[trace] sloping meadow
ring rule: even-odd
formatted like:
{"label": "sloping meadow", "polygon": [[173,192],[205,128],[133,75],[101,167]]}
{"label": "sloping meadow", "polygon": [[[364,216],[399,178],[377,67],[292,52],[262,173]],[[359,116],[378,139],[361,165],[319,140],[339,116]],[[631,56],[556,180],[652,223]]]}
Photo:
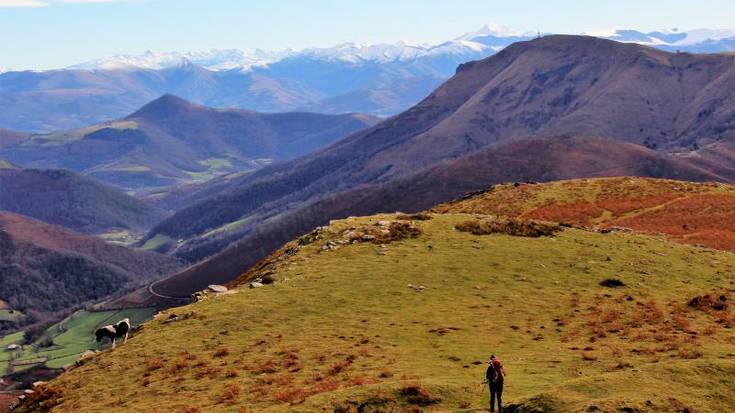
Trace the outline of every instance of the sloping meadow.
{"label": "sloping meadow", "polygon": [[[485,214],[445,213],[411,219],[393,214],[340,220],[289,243],[241,277],[227,294],[205,296],[190,306],[170,310],[145,325],[126,345],[87,361],[36,393],[20,411],[90,412],[97,411],[195,412],[310,411],[395,411],[477,409],[485,407],[488,392],[482,382],[489,354],[500,355],[507,369],[506,402],[537,411],[677,411],[718,412],[735,410],[735,400],[728,385],[735,377],[735,312],[732,307],[735,259],[732,254],[629,233],[564,228],[534,238],[499,232],[481,236],[455,229],[471,220],[494,220]],[[249,288],[249,283],[267,276],[275,282],[258,288]]]}

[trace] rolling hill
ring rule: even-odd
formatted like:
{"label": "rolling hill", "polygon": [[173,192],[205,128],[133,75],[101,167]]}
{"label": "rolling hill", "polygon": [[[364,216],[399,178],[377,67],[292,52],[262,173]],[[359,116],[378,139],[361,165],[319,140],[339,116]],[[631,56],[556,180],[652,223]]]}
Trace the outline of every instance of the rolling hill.
{"label": "rolling hill", "polygon": [[111,245],[97,238],[86,236],[23,216],[0,211],[0,299],[12,309],[26,316],[2,325],[5,330],[61,318],[73,308],[89,302],[99,300],[158,278],[179,268],[179,263],[173,258],[153,253],[141,252],[118,246]]}
{"label": "rolling hill", "polygon": [[[620,231],[598,231],[567,228],[548,222],[500,219],[493,215],[448,211],[413,216],[387,214],[338,220],[292,241],[231,283],[231,293],[205,296],[192,305],[170,310],[145,325],[127,344],[75,367],[32,396],[19,412],[37,411],[38,401],[50,412],[133,411],[225,412],[245,408],[249,411],[479,411],[487,404],[487,391],[481,383],[488,354],[500,355],[508,372],[504,397],[509,411],[539,412],[626,411],[654,413],[693,411],[711,413],[734,410],[735,402],[729,384],[735,375],[732,357],[735,347],[732,277],[735,261],[733,254]],[[555,196],[568,187],[572,195],[602,200],[598,190],[627,188],[623,179],[553,183],[536,192]],[[538,200],[517,195],[531,185],[494,190],[499,201],[533,210]],[[676,192],[718,191],[715,185],[665,182],[664,188]],[[275,283],[248,289],[249,282],[268,275]],[[470,207],[485,199],[478,196],[454,205]],[[659,188],[653,181],[629,180],[649,188]],[[633,204],[636,192],[625,192]],[[613,205],[627,205],[619,198]]]}
{"label": "rolling hill", "polygon": [[113,187],[69,171],[61,170],[46,170],[22,168],[8,163],[5,167],[0,166],[0,186],[2,190],[0,197],[0,211],[8,211],[32,217],[55,225],[59,225],[86,234],[97,234],[119,231],[127,231],[132,234],[142,234],[166,216],[165,211],[150,204],[123,193]]}
{"label": "rolling hill", "polygon": [[[444,163],[412,175],[392,180],[383,184],[363,185],[355,189],[327,196],[290,211],[271,216],[265,210],[253,215],[264,222],[243,237],[235,231],[222,231],[209,237],[209,244],[222,248],[222,252],[156,284],[154,289],[161,294],[178,297],[186,297],[192,292],[204,288],[211,283],[224,283],[268,254],[288,239],[325,224],[331,219],[389,211],[417,212],[426,209],[446,200],[458,198],[470,192],[485,190],[490,185],[516,180],[520,182],[568,179],[579,176],[621,176],[625,175],[706,181],[720,178],[676,158],[672,158],[635,145],[590,138],[559,137],[550,139],[521,141],[481,151],[460,159]],[[132,303],[137,303],[142,299],[137,295]]]}
{"label": "rolling hill", "polygon": [[332,143],[345,136],[375,123],[375,118],[358,114],[328,115],[300,113],[264,114],[239,110],[219,110],[193,104],[172,95],[163,95],[124,119],[68,131],[36,135],[22,143],[0,150],[0,157],[30,167],[69,169],[95,178],[127,190],[140,190],[208,180],[215,176],[229,172],[253,170],[272,162],[291,159]]}
{"label": "rolling hill", "polygon": [[[240,271],[263,257],[265,248],[260,241],[269,237],[269,248],[286,241],[305,228],[357,213],[422,209],[494,183],[508,181],[565,179],[588,176],[635,175],[703,181],[733,181],[734,173],[731,114],[735,103],[724,86],[735,80],[732,55],[697,55],[669,53],[646,47],[581,36],[550,36],[535,40],[517,43],[489,58],[461,66],[454,77],[413,108],[313,154],[233,179],[218,192],[166,219],[146,236],[148,245],[195,262],[229,248],[256,246],[249,257],[236,252]],[[334,201],[340,212],[312,210],[307,219],[288,215],[308,215],[306,208],[325,198],[327,203],[349,190],[351,195],[366,190],[358,199],[372,196],[371,204],[351,204],[350,198]],[[237,271],[217,272],[217,277],[233,277]],[[230,264],[210,263],[215,269],[237,264],[227,258]],[[300,227],[290,226],[293,221],[301,222]]]}

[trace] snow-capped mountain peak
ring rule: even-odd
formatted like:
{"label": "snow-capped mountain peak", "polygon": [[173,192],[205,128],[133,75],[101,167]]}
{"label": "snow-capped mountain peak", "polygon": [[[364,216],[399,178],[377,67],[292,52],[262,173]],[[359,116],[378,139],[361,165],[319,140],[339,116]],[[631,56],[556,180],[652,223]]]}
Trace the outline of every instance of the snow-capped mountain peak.
{"label": "snow-capped mountain peak", "polygon": [[[410,44],[405,42],[372,44],[344,43],[325,48],[310,48],[298,51],[288,49],[278,52],[257,49],[251,53],[236,49],[212,50],[201,52],[162,52],[147,51],[138,55],[119,55],[95,60],[70,67],[72,69],[105,69],[126,70],[143,68],[155,70],[180,66],[184,63],[215,71],[224,70],[234,70],[249,71],[257,67],[264,67],[288,58],[303,58],[346,62],[352,64],[398,62],[442,55],[465,56],[470,60],[485,57],[519,40],[527,40],[536,37],[538,32],[522,32],[494,23],[489,23],[479,29],[438,45]],[[685,31],[676,28],[650,32],[616,28],[599,32],[583,33],[613,40],[643,44],[670,50],[679,50],[703,52],[730,51],[735,49],[735,30],[717,29],[700,29]]]}
{"label": "snow-capped mountain peak", "polygon": [[502,38],[505,37],[520,37],[528,35],[514,29],[492,22],[490,22],[477,31],[466,33],[455,40],[471,40],[480,37],[485,37],[489,36]]}

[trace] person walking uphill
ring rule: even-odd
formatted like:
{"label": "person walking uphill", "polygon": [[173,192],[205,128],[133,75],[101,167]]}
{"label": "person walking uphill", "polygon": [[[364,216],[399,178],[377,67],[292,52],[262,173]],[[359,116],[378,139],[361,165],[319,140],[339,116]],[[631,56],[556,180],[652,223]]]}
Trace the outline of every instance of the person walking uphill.
{"label": "person walking uphill", "polygon": [[489,385],[490,393],[490,412],[495,412],[495,400],[497,396],[498,408],[498,413],[502,413],[502,397],[505,372],[501,360],[494,355],[491,355],[489,363],[486,373],[486,380]]}

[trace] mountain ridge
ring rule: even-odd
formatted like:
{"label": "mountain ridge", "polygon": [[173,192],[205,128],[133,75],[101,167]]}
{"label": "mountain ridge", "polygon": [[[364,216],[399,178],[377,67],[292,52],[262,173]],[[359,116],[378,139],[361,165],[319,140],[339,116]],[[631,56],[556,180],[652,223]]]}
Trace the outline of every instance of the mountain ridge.
{"label": "mountain ridge", "polygon": [[[241,51],[213,51],[201,53],[144,54],[137,60],[130,56],[122,58],[122,67],[112,62],[107,69],[71,69],[36,72],[30,71],[0,73],[0,87],[6,92],[0,104],[0,127],[37,132],[76,128],[123,117],[162,94],[172,93],[207,106],[227,108],[243,108],[265,112],[302,111],[333,113],[361,112],[381,116],[392,116],[413,106],[452,75],[459,64],[487,57],[515,42],[533,39],[537,34],[521,33],[491,27],[436,45],[419,46],[402,43],[394,45],[342,45],[337,47],[272,53],[257,51],[251,55]],[[722,52],[735,50],[735,31],[692,31],[693,44],[688,43],[686,33],[674,30],[648,33],[621,30],[599,34],[619,41],[638,42],[670,51]]]}
{"label": "mountain ridge", "polygon": [[143,106],[131,114],[118,120],[68,131],[34,135],[19,144],[0,149],[0,157],[31,167],[57,168],[73,170],[117,186],[127,192],[201,181],[231,172],[245,172],[254,170],[272,162],[287,160],[331,143],[348,134],[376,123],[378,118],[357,114],[329,115],[297,112],[274,114],[232,109],[216,109],[192,103],[174,95],[166,94]]}
{"label": "mountain ridge", "polygon": [[[190,64],[200,66],[209,70],[250,70],[254,67],[262,67],[296,56],[322,56],[326,58],[352,62],[369,61],[377,61],[408,60],[431,54],[443,49],[456,54],[466,53],[462,50],[492,49],[496,51],[504,45],[537,37],[537,32],[522,32],[491,23],[480,29],[439,44],[411,44],[401,41],[394,43],[363,44],[348,42],[331,47],[273,52],[258,50],[251,54],[239,49],[213,50],[198,53],[190,52],[183,53],[179,52],[159,53],[147,51],[141,55],[121,55],[98,59],[67,67],[67,69],[83,69],[87,70],[137,68],[160,69]],[[733,50],[728,42],[735,42],[735,30],[717,29],[699,29],[687,30],[671,29],[646,32],[630,29],[616,29],[609,31],[591,32],[586,34],[606,39],[652,46],[671,51],[678,47],[680,51],[701,50],[707,47],[711,50],[718,50],[717,42],[722,42],[721,51],[729,51]],[[542,33],[546,35],[565,34],[567,33]]]}
{"label": "mountain ridge", "polygon": [[[456,75],[414,108],[308,156],[234,179],[229,187],[163,221],[147,235],[146,239],[188,240],[183,243],[168,243],[166,249],[192,262],[211,257],[181,274],[185,285],[200,285],[207,278],[208,268],[217,268],[218,281],[255,262],[274,247],[307,228],[353,214],[383,212],[425,197],[426,202],[443,202],[460,195],[445,188],[481,189],[482,182],[564,179],[577,177],[634,174],[681,179],[731,181],[734,177],[732,159],[716,148],[732,147],[733,128],[722,126],[733,102],[725,95],[727,88],[703,86],[713,81],[718,86],[735,80],[731,56],[673,54],[646,47],[587,37],[553,36],[517,44],[487,59],[461,66]],[[372,199],[363,206],[339,200],[340,193],[365,190]],[[678,123],[689,125],[676,134],[659,132],[676,130],[671,114],[686,106],[690,117],[679,116]],[[308,210],[309,206],[323,199],[336,199],[334,209]],[[163,290],[178,291],[175,277],[157,285]],[[685,90],[668,86],[680,83],[680,74],[687,83]],[[680,100],[680,89],[699,98]],[[221,256],[214,255],[232,243],[231,251]],[[420,195],[410,191],[417,184],[425,188]],[[714,99],[719,102],[715,111],[706,110]],[[426,196],[433,190],[445,198]],[[604,139],[591,138],[601,132]],[[557,114],[547,117],[549,108]],[[677,99],[668,94],[675,89]],[[571,159],[565,157],[579,149]]]}
{"label": "mountain ridge", "polygon": [[46,170],[17,167],[0,169],[0,185],[4,193],[0,197],[0,210],[22,214],[48,223],[65,227],[86,234],[99,234],[104,232],[124,230],[140,234],[166,216],[166,212],[146,202],[130,196],[111,186],[66,170]]}

